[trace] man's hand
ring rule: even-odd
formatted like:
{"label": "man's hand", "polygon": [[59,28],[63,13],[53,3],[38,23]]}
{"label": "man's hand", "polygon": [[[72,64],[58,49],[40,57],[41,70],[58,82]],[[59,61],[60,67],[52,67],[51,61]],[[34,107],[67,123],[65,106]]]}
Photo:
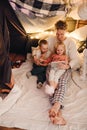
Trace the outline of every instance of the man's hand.
{"label": "man's hand", "polygon": [[69,69],[70,67],[70,65],[68,63],[67,65],[63,63],[59,63],[58,66],[59,69]]}

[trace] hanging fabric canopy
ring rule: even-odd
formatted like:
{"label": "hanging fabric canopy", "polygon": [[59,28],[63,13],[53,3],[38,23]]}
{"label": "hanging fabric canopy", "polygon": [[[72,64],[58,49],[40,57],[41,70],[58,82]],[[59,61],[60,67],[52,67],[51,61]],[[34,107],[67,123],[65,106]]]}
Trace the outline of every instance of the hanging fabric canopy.
{"label": "hanging fabric canopy", "polygon": [[[73,0],[67,1],[69,0],[47,0],[49,1],[43,0],[9,0],[9,2],[11,5],[16,14],[17,14],[18,18],[21,22],[23,26],[27,33],[30,33],[41,32],[45,30],[47,30],[53,27],[53,26],[56,22],[57,21],[60,19],[61,19],[65,20],[66,16],[72,17],[74,19],[81,19],[86,16],[86,10],[85,12],[80,14],[78,9],[82,10],[81,9],[80,6],[85,4],[86,3],[87,3],[85,0],[76,0],[78,1]],[[87,8],[87,4],[85,7],[85,11]],[[79,17],[82,16],[83,13],[83,17]],[[85,19],[87,19],[86,17]]]}

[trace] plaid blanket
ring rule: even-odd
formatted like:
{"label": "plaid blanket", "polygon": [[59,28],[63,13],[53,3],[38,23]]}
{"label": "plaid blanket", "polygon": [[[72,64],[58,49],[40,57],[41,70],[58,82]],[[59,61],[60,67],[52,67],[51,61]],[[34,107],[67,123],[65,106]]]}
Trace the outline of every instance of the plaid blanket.
{"label": "plaid blanket", "polygon": [[52,16],[60,15],[58,14],[62,12],[64,13],[66,9],[66,5],[64,1],[65,0],[9,0],[10,3],[12,7],[15,11],[19,10],[20,11],[23,13],[27,14],[29,16],[33,17],[37,16],[41,17]]}

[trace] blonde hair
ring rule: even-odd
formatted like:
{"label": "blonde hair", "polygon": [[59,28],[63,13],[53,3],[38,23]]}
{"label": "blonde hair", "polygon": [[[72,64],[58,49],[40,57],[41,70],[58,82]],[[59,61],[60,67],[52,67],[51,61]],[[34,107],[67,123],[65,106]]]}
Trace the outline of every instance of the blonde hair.
{"label": "blonde hair", "polygon": [[58,46],[63,46],[64,50],[64,54],[63,52],[64,56],[66,53],[66,48],[64,43],[63,42],[59,42],[57,43],[56,43],[54,47],[55,53],[56,53]]}

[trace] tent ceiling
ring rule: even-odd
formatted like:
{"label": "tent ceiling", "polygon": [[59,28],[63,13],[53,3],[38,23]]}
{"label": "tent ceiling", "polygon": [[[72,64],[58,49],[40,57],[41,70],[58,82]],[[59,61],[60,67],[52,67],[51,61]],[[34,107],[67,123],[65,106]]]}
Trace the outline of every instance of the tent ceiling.
{"label": "tent ceiling", "polygon": [[[87,20],[87,1],[85,0],[47,0],[49,1],[43,0],[38,0],[37,2],[39,2],[39,6],[36,2],[37,1],[35,0],[9,0],[12,7],[15,11],[18,17],[21,22],[27,33],[31,33],[42,32],[51,28],[53,28],[53,26],[58,19],[62,19],[65,20],[67,16],[68,17],[72,17],[75,20],[81,20],[79,19],[86,20]],[[54,11],[53,9],[50,11],[49,9],[50,5],[51,7],[52,8],[54,7]],[[42,2],[44,6],[40,7],[39,7]],[[57,5],[61,5],[62,6],[59,6]],[[58,6],[58,8],[57,10],[57,6]]]}

